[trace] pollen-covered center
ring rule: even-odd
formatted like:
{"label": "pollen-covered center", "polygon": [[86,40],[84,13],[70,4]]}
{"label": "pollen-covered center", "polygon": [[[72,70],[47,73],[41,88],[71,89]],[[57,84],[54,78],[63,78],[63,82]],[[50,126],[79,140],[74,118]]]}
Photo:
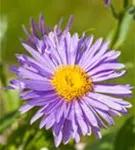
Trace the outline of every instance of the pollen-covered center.
{"label": "pollen-covered center", "polygon": [[55,89],[58,95],[62,96],[66,101],[71,101],[76,98],[78,98],[86,94],[87,92],[92,90],[92,82],[90,78],[79,66],[75,65],[69,65],[67,66],[62,66],[57,68],[52,78],[51,82]]}

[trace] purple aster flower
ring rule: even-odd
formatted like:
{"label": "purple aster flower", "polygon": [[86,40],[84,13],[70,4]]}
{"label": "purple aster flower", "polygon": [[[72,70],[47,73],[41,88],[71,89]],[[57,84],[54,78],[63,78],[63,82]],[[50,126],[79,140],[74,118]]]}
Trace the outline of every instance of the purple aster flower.
{"label": "purple aster flower", "polygon": [[75,139],[75,141],[79,143],[81,135],[90,135],[94,132],[100,139],[102,136],[100,131],[100,127],[107,128],[107,124],[112,126],[114,123],[112,116],[120,116],[127,113],[127,108],[131,107],[130,103],[122,99],[125,97],[129,97],[131,94],[131,86],[127,84],[114,84],[106,83],[105,81],[123,76],[126,70],[122,70],[125,66],[117,61],[118,56],[120,55],[120,51],[108,50],[109,42],[103,42],[101,37],[94,42],[93,41],[93,36],[86,37],[84,32],[80,38],[76,32],[72,36],[69,31],[72,23],[72,17],[70,17],[69,22],[64,31],[63,32],[60,28],[62,21],[51,30],[47,27],[44,26],[44,20],[42,14],[38,24],[31,20],[31,31],[30,33],[24,28],[27,35],[27,39],[22,41],[22,44],[26,50],[30,53],[31,57],[23,54],[22,55],[18,54],[16,56],[20,64],[19,68],[15,66],[11,69],[18,75],[17,79],[11,81],[10,86],[14,89],[18,89],[21,91],[20,96],[25,101],[24,105],[19,109],[23,114],[35,107],[40,108],[31,120],[31,124],[41,117],[40,128],[52,129],[56,147],[58,147],[62,141],[66,145],[70,139]]}

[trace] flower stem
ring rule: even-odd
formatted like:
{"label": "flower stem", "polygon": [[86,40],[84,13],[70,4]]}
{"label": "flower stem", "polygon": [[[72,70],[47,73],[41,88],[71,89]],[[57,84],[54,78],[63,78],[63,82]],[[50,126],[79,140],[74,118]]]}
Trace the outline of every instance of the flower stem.
{"label": "flower stem", "polygon": [[130,26],[132,22],[134,17],[134,13],[130,13],[133,12],[135,10],[135,6],[131,6],[127,8],[126,8],[120,12],[120,16],[119,14],[117,25],[114,33],[112,39],[111,46],[109,47],[113,48],[118,49],[124,42],[127,36],[128,32],[130,28]]}
{"label": "flower stem", "polygon": [[117,12],[116,11],[115,6],[114,8],[113,4],[110,4],[110,7],[109,7],[112,14],[115,19],[118,19],[119,16]]}
{"label": "flower stem", "polygon": [[129,0],[124,0],[124,8],[126,8],[128,6]]}
{"label": "flower stem", "polygon": [[0,79],[2,86],[4,86],[5,88],[6,84],[6,77],[4,71],[4,66],[1,62],[0,64]]}

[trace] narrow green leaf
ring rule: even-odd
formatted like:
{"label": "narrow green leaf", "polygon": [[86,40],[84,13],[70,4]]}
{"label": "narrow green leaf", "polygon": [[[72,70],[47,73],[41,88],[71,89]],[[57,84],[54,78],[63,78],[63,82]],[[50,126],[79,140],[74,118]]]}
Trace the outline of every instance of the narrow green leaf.
{"label": "narrow green leaf", "polygon": [[114,145],[114,150],[135,150],[135,116],[133,116],[129,118],[121,128],[116,136],[115,142]]}

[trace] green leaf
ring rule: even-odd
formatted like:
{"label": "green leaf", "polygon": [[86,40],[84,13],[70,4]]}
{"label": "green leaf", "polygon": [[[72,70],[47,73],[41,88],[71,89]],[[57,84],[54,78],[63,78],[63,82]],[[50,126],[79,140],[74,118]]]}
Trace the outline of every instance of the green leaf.
{"label": "green leaf", "polygon": [[6,128],[7,128],[12,125],[15,120],[20,116],[20,113],[16,110],[14,111],[13,111],[7,114],[2,118],[0,120],[0,133],[4,132]]}
{"label": "green leaf", "polygon": [[114,145],[114,150],[135,150],[135,116],[133,116],[129,118],[121,128],[116,136],[115,142]]}

